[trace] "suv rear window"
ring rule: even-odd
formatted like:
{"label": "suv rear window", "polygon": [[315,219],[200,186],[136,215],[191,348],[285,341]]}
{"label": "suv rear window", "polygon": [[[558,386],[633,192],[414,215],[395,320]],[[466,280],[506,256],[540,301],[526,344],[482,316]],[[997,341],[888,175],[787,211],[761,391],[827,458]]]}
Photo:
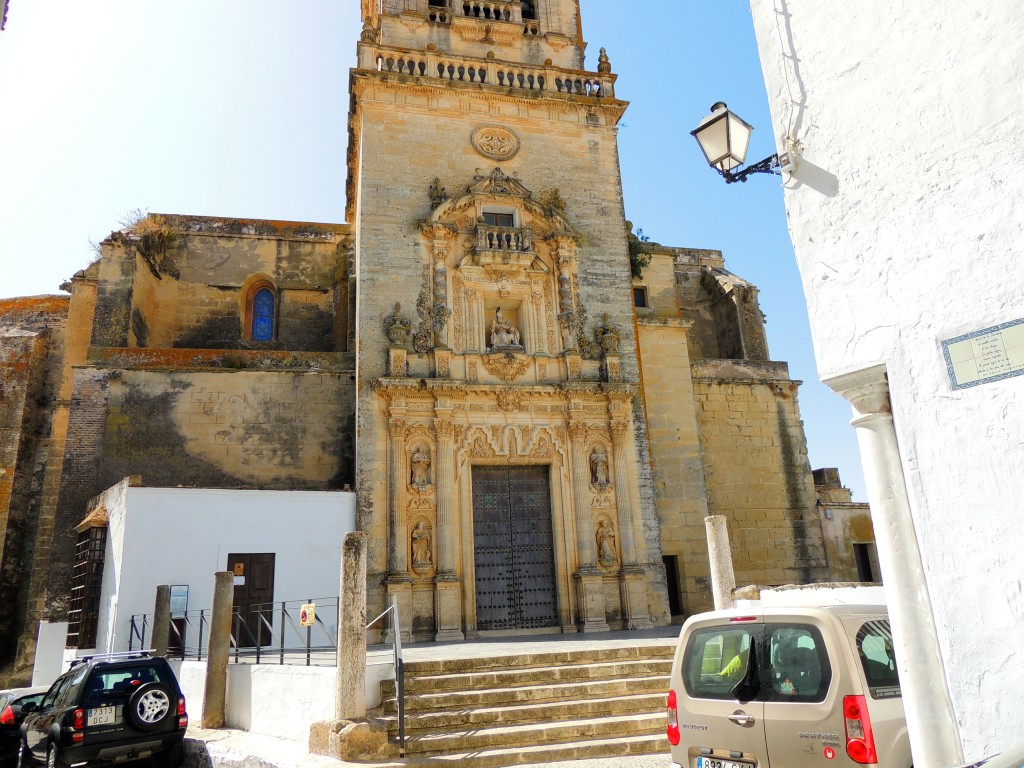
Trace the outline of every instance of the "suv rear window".
{"label": "suv rear window", "polygon": [[874,698],[886,698],[899,697],[901,693],[893,646],[891,629],[889,621],[880,619],[866,622],[857,633],[856,640],[858,652],[870,694]]}
{"label": "suv rear window", "polygon": [[753,638],[750,629],[738,627],[711,627],[694,632],[685,653],[684,684],[689,695],[695,698],[731,700],[735,698],[732,689],[746,676],[750,649]]}
{"label": "suv rear window", "polygon": [[150,663],[144,665],[130,666],[99,666],[95,668],[88,684],[87,702],[95,699],[121,695],[128,695],[141,685],[154,682],[170,685],[169,673],[167,665]]}

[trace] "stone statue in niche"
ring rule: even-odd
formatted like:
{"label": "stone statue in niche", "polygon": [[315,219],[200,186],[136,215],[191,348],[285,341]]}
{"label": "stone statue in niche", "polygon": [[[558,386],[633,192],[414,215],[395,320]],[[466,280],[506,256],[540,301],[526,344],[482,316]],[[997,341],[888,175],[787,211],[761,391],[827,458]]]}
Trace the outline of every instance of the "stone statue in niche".
{"label": "stone statue in niche", "polygon": [[424,521],[420,520],[412,532],[411,536],[412,542],[413,566],[416,571],[428,570],[432,565],[431,543],[432,539],[430,531],[426,529]]}
{"label": "stone statue in niche", "polygon": [[503,316],[500,305],[496,310],[494,318],[490,326],[491,339],[490,340],[490,345],[492,349],[508,348],[517,348],[521,349],[521,338],[519,330]]}
{"label": "stone statue in niche", "polygon": [[431,463],[430,455],[428,451],[421,447],[417,447],[410,457],[411,473],[411,484],[418,487],[425,487],[429,485],[429,470]]}
{"label": "stone statue in niche", "polygon": [[598,552],[598,561],[607,566],[614,565],[618,560],[615,547],[616,539],[615,529],[609,524],[607,520],[602,519],[596,533],[596,541]]}
{"label": "stone statue in niche", "polygon": [[590,456],[591,481],[594,486],[605,487],[610,484],[609,473],[609,463],[607,454],[601,446],[595,446]]}

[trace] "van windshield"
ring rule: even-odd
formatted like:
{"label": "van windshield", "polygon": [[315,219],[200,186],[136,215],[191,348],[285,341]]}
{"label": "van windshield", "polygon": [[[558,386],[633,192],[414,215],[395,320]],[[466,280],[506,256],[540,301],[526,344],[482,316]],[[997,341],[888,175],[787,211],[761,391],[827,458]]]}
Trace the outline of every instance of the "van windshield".
{"label": "van windshield", "polygon": [[901,696],[900,685],[893,647],[891,628],[888,620],[873,620],[865,623],[858,632],[856,638],[857,648],[869,691],[873,698],[889,698]]}

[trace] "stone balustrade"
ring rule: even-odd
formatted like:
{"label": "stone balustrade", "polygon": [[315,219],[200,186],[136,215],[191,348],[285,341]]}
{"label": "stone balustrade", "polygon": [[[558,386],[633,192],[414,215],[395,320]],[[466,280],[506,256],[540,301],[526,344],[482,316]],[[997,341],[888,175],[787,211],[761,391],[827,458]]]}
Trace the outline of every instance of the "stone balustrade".
{"label": "stone balustrade", "polygon": [[534,67],[495,60],[460,57],[433,51],[422,52],[362,44],[360,48],[360,68],[382,72],[460,82],[490,85],[532,92],[541,92],[613,98],[616,75],[591,73],[552,67]]}
{"label": "stone balustrade", "polygon": [[477,228],[477,251],[492,251],[530,252],[533,248],[532,241],[532,232],[527,229],[486,225],[480,224]]}

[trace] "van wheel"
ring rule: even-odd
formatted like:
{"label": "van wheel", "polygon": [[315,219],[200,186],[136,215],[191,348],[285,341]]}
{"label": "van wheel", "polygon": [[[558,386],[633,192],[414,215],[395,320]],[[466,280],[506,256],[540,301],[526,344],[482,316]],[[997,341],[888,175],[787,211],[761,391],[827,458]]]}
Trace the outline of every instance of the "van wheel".
{"label": "van wheel", "polygon": [[59,756],[56,746],[52,744],[48,746],[47,753],[47,768],[68,768],[68,764]]}

